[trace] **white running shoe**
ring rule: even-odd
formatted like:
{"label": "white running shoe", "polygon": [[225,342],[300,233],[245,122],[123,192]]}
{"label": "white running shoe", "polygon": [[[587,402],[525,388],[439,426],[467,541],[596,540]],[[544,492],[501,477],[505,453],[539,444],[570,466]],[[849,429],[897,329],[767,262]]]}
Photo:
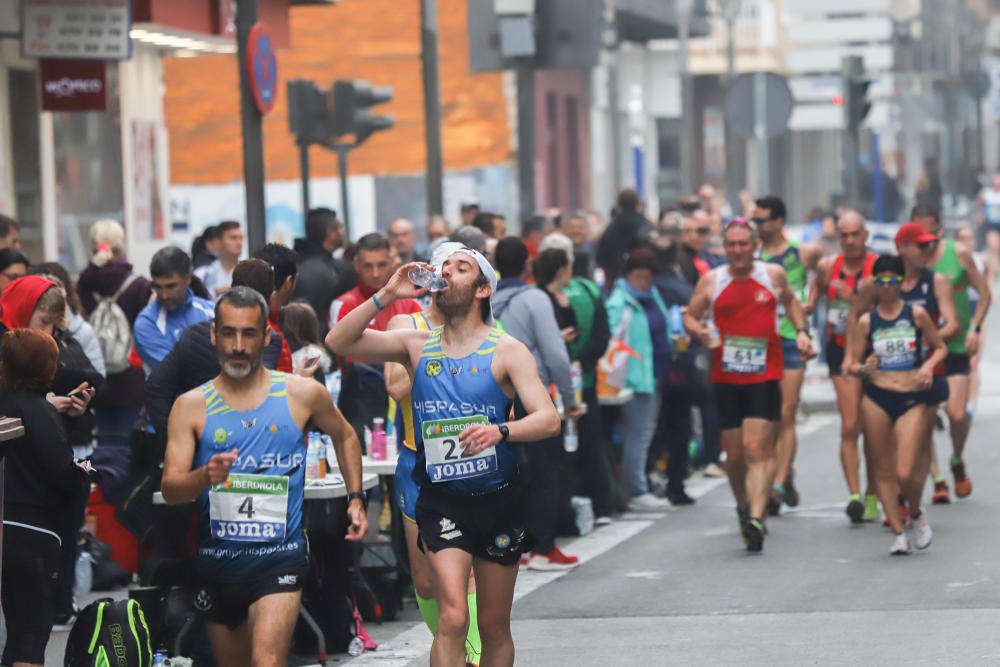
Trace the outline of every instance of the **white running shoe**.
{"label": "white running shoe", "polygon": [[634,497],[628,503],[627,510],[634,512],[650,512],[665,511],[670,508],[669,502],[665,499],[657,497],[649,493],[647,493]]}
{"label": "white running shoe", "polygon": [[920,516],[912,521],[910,529],[912,536],[912,543],[917,549],[922,550],[926,549],[931,545],[933,538],[933,532],[929,524],[929,520],[927,510],[922,508]]}
{"label": "white running shoe", "polygon": [[909,539],[906,532],[896,535],[890,551],[890,555],[909,555],[911,552],[911,547]]}
{"label": "white running shoe", "polygon": [[610,525],[615,522],[611,516],[599,516],[595,518],[595,526],[599,527],[604,526]]}
{"label": "white running shoe", "polygon": [[726,476],[726,472],[719,464],[712,462],[705,467],[702,472],[703,476],[709,478],[721,478]]}

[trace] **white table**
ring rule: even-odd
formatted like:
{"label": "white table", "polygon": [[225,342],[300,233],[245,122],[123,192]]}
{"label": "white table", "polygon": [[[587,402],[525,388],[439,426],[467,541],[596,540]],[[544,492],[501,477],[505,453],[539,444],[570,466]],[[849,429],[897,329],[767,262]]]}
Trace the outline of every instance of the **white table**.
{"label": "white table", "polygon": [[[344,497],[348,494],[346,486],[339,474],[329,474],[323,483],[306,484],[304,491],[305,501],[320,501]],[[369,490],[378,485],[378,475],[373,472],[366,472],[362,478],[362,490]],[[153,505],[163,505],[167,504],[160,491],[156,491],[153,496]]]}
{"label": "white table", "polygon": [[598,404],[604,406],[620,406],[629,402],[634,396],[633,390],[625,388],[621,390],[617,395],[611,396],[598,396]]}
{"label": "white table", "polygon": [[[380,476],[394,476],[396,468],[396,456],[387,457],[385,460],[375,460],[367,456],[362,456],[362,466],[363,474],[374,474]],[[328,457],[328,463],[330,467],[330,473],[339,474],[339,466],[334,459],[332,462]]]}

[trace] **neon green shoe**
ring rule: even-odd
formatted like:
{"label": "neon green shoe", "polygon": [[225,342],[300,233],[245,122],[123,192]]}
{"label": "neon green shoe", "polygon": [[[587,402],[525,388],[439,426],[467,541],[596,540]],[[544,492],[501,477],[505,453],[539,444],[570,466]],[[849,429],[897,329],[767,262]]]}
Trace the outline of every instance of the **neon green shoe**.
{"label": "neon green shoe", "polygon": [[865,522],[876,522],[880,520],[881,516],[878,504],[878,499],[876,495],[867,494],[865,498],[865,507],[862,519]]}

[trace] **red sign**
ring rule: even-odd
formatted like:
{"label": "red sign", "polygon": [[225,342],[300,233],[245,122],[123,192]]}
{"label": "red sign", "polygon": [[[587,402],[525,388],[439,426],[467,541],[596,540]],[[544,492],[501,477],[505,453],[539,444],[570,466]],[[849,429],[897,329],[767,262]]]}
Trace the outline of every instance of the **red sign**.
{"label": "red sign", "polygon": [[249,81],[255,104],[261,114],[267,114],[273,107],[276,99],[278,79],[276,53],[273,43],[263,24],[258,22],[251,29],[248,36],[247,53],[247,64],[249,75]]}
{"label": "red sign", "polygon": [[40,60],[40,71],[42,106],[43,111],[102,111],[107,109],[106,69],[104,61],[70,60]]}

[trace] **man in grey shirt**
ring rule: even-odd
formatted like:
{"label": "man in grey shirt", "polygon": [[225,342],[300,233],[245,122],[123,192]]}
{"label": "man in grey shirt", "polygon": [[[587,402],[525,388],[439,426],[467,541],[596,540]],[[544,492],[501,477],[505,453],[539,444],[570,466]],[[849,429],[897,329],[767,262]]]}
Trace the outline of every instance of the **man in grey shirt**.
{"label": "man in grey shirt", "polygon": [[[555,384],[565,406],[566,418],[575,420],[583,412],[576,399],[572,383],[569,355],[558,324],[551,300],[545,292],[528,284],[528,251],[524,242],[516,237],[507,237],[498,242],[495,253],[496,267],[502,277],[491,300],[494,315],[502,324],[506,332],[526,345],[535,357],[543,385]],[[578,563],[578,557],[563,554],[554,543],[559,510],[561,470],[566,465],[562,436],[533,443],[525,443],[521,450],[527,474],[526,502],[529,528],[538,541],[527,563],[529,569],[546,570],[570,569]],[[524,409],[515,401],[515,414]]]}

